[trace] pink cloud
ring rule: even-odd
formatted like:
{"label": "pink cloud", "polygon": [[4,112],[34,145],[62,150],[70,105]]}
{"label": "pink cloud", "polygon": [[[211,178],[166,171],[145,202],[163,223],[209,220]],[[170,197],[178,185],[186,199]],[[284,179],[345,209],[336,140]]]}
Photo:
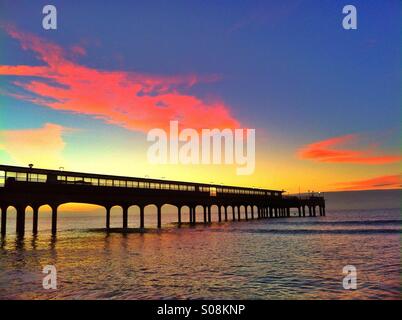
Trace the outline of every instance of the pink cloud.
{"label": "pink cloud", "polygon": [[70,49],[73,54],[77,56],[85,56],[86,54],[86,50],[85,48],[81,46],[75,45],[76,46],[72,46],[71,49]]}
{"label": "pink cloud", "polygon": [[307,159],[320,162],[335,163],[345,163],[368,164],[376,165],[377,164],[381,164],[394,163],[400,161],[402,157],[399,155],[382,154],[373,148],[368,148],[361,150],[344,149],[337,148],[354,142],[354,143],[358,142],[358,135],[354,134],[349,134],[320,141],[309,144],[301,148],[298,152],[299,157],[302,159]]}
{"label": "pink cloud", "polygon": [[345,182],[340,182],[333,185],[338,187],[339,190],[364,190],[387,189],[398,189],[402,187],[401,182],[401,175],[384,175],[386,176],[381,176],[364,180],[351,181]]}
{"label": "pink cloud", "polygon": [[[222,101],[205,101],[195,96],[180,93],[179,89],[188,88],[202,81],[217,81],[217,76],[205,77],[200,77],[196,75],[182,76],[152,76],[134,72],[114,71],[105,71],[87,67],[66,59],[67,54],[60,46],[47,42],[40,38],[31,34],[21,32],[7,25],[6,30],[10,36],[19,41],[23,49],[35,52],[37,58],[46,65],[40,66],[28,66],[24,65],[12,66],[0,66],[0,75],[6,75],[28,77],[14,83],[17,87],[22,88],[29,93],[7,93],[21,99],[40,104],[56,110],[62,110],[94,116],[108,123],[117,125],[132,130],[147,131],[152,128],[167,128],[170,120],[179,120],[181,126],[198,129],[205,128],[234,128],[239,126],[239,121],[232,116],[228,107]],[[85,54],[85,50],[79,46],[72,50],[79,55]]]}

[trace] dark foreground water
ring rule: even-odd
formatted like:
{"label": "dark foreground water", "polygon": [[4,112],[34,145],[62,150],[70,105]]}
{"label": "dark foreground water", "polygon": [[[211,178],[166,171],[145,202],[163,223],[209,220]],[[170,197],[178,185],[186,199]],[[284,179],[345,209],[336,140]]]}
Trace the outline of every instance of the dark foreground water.
{"label": "dark foreground water", "polygon": [[[401,299],[401,253],[400,246],[401,224],[399,209],[376,210],[328,211],[326,217],[258,220],[242,222],[215,223],[209,226],[184,227],[180,229],[167,226],[160,233],[154,230],[145,234],[131,233],[126,235],[85,229],[88,225],[103,226],[104,215],[90,213],[68,214],[60,217],[58,238],[51,239],[46,223],[36,238],[28,232],[24,240],[18,240],[11,234],[1,241],[0,258],[0,298],[5,299],[167,299],[171,298],[186,299],[304,299],[322,298],[327,299],[381,299]],[[46,265],[55,265],[58,272],[58,290],[45,290],[42,286],[42,268]],[[352,291],[344,290],[342,284],[343,275],[342,270],[345,265],[354,265],[357,269],[357,290]],[[175,220],[176,214],[164,214],[164,220]],[[43,215],[40,220],[45,224],[49,217]],[[115,223],[120,217],[114,216]]]}

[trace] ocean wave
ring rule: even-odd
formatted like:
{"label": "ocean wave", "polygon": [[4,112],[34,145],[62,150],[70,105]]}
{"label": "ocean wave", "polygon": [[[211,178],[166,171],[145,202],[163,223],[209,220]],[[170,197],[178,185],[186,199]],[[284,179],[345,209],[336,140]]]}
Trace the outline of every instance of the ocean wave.
{"label": "ocean wave", "polygon": [[242,233],[265,234],[284,234],[289,235],[312,234],[332,234],[330,235],[337,234],[341,235],[344,234],[357,234],[361,235],[372,234],[402,234],[402,229],[239,229],[234,231]]}
{"label": "ocean wave", "polygon": [[401,226],[402,224],[402,220],[393,219],[389,219],[387,220],[346,220],[326,221],[322,221],[318,220],[312,221],[313,220],[305,221],[297,221],[293,220],[289,221],[280,221],[279,224],[305,225],[318,225],[325,226],[348,225],[356,225],[361,226],[368,225],[372,226],[373,225],[392,225]]}

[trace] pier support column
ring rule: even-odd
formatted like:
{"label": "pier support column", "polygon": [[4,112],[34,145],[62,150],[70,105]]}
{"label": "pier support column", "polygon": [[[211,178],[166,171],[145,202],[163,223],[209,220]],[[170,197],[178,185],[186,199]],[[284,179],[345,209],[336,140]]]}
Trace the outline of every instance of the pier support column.
{"label": "pier support column", "polygon": [[254,219],[254,206],[251,206],[251,219]]}
{"label": "pier support column", "polygon": [[123,222],[123,229],[127,229],[128,227],[128,207],[126,206],[122,206]]}
{"label": "pier support column", "polygon": [[277,218],[278,216],[278,209],[276,206],[274,209],[274,217]]}
{"label": "pier support column", "polygon": [[238,221],[241,221],[241,211],[240,210],[241,206],[239,206],[237,207],[238,217]]}
{"label": "pier support column", "polygon": [[261,208],[259,207],[257,207],[257,218],[260,219],[261,217]]}
{"label": "pier support column", "polygon": [[38,215],[39,207],[37,206],[32,206],[33,212],[33,225],[32,230],[33,234],[37,234],[38,232]]}
{"label": "pier support column", "polygon": [[323,216],[325,216],[326,215],[325,210],[325,206],[323,206],[322,210],[323,208]]}
{"label": "pier support column", "polygon": [[111,207],[109,206],[107,206],[105,207],[106,211],[106,229],[109,230],[110,228],[110,213]]}
{"label": "pier support column", "polygon": [[194,225],[195,223],[195,207],[191,206],[190,209],[190,225]]}
{"label": "pier support column", "polygon": [[268,207],[265,207],[264,210],[264,218],[268,218],[268,214],[269,210]]}
{"label": "pier support column", "polygon": [[287,217],[290,217],[290,209],[291,208],[287,207],[287,211],[286,214],[287,212]]}
{"label": "pier support column", "polygon": [[316,214],[316,207],[314,204],[313,209],[313,215],[315,218]]}
{"label": "pier support column", "polygon": [[182,220],[181,217],[181,211],[182,207],[180,206],[178,206],[178,227],[181,227]]}
{"label": "pier support column", "polygon": [[301,207],[299,205],[298,210],[298,216],[301,217],[302,215],[301,211]]}
{"label": "pier support column", "polygon": [[208,220],[207,215],[207,206],[203,206],[203,214],[204,224],[207,224]]}
{"label": "pier support column", "polygon": [[312,214],[312,210],[311,206],[308,206],[309,211],[308,209],[309,212],[309,215],[311,218]]}
{"label": "pier support column", "polygon": [[192,207],[192,224],[194,224],[195,226],[196,222],[196,207],[194,207],[196,206]]}
{"label": "pier support column", "polygon": [[161,207],[159,204],[157,207],[157,227],[159,230],[162,226],[161,215]]}
{"label": "pier support column", "polygon": [[7,215],[7,206],[3,205],[5,206],[1,206],[1,236],[5,236],[6,234]]}
{"label": "pier support column", "polygon": [[207,209],[208,215],[208,223],[211,223],[212,222],[211,215],[211,207],[209,204],[207,207],[208,211]]}
{"label": "pier support column", "polygon": [[245,209],[245,220],[248,221],[248,207],[246,204]]}
{"label": "pier support column", "polygon": [[272,218],[273,218],[273,209],[270,205],[269,210],[269,217]]}
{"label": "pier support column", "polygon": [[23,206],[17,206],[16,208],[17,212],[16,227],[16,231],[17,235],[22,236],[24,235],[25,231],[25,207]]}
{"label": "pier support column", "polygon": [[221,210],[221,206],[219,204],[218,209],[218,221],[221,222],[222,220],[221,214],[222,214]]}
{"label": "pier support column", "polygon": [[224,206],[225,214],[224,212],[225,216],[225,221],[228,221],[227,207],[228,206]]}
{"label": "pier support column", "polygon": [[144,206],[140,205],[142,206],[139,206],[140,210],[140,229],[144,229]]}
{"label": "pier support column", "polygon": [[306,216],[305,207],[303,204],[302,209],[302,214],[304,218]]}
{"label": "pier support column", "polygon": [[52,211],[52,228],[51,226],[52,231],[52,235],[56,235],[57,231],[57,210],[58,206],[57,205],[53,205],[52,207],[51,205]]}

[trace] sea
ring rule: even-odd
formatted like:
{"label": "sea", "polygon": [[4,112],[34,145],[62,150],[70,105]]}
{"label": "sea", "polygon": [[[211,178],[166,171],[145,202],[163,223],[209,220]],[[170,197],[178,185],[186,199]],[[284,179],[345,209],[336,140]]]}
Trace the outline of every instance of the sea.
{"label": "sea", "polygon": [[[111,219],[112,229],[109,233],[105,229],[105,209],[96,207],[59,210],[58,235],[52,236],[50,230],[50,214],[48,208],[41,208],[39,215],[39,231],[37,235],[32,235],[32,214],[27,210],[26,234],[23,238],[15,236],[15,213],[9,208],[7,235],[0,240],[0,299],[364,299],[401,299],[401,190],[382,191],[325,192],[327,208],[325,217],[300,217],[217,222],[217,214],[213,211],[213,222],[207,226],[202,223],[202,210],[197,210],[197,226],[188,226],[188,210],[183,210],[183,225],[178,229],[176,208],[169,206],[162,207],[163,229],[156,230],[156,208],[148,207],[145,212],[146,232],[140,233],[137,228],[139,223],[137,207],[129,210],[130,231],[124,234],[119,229],[122,223],[121,208],[113,207]],[[49,274],[47,265],[53,268],[53,289],[46,286]]]}

